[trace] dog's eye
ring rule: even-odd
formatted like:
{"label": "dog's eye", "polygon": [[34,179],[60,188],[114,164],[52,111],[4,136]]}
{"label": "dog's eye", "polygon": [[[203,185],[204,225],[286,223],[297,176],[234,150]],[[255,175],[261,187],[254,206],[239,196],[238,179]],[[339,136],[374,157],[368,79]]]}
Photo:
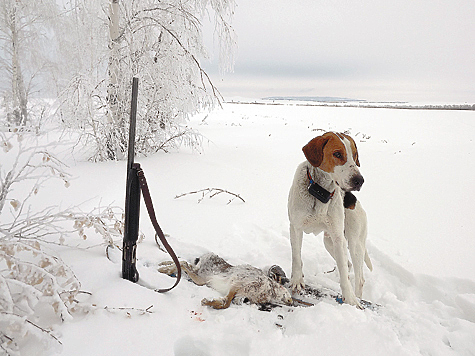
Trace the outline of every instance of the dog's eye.
{"label": "dog's eye", "polygon": [[194,260],[194,264],[197,265],[199,263],[200,259],[201,258],[197,258]]}
{"label": "dog's eye", "polygon": [[334,157],[338,159],[342,159],[343,157],[341,153],[339,152],[335,152],[333,155]]}

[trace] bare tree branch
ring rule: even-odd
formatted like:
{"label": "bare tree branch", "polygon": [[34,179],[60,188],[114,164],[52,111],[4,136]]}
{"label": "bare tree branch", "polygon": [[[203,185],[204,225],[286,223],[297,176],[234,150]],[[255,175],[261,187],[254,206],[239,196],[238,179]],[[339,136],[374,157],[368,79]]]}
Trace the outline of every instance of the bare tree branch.
{"label": "bare tree branch", "polygon": [[199,197],[198,203],[200,203],[204,198],[208,196],[210,199],[222,193],[227,194],[228,194],[234,197],[228,201],[227,205],[237,198],[238,200],[239,198],[242,202],[246,202],[245,201],[239,194],[233,193],[223,189],[219,188],[206,188],[196,191],[194,191],[177,195],[175,198],[176,199],[180,198],[184,196],[193,194],[197,194],[201,193],[202,195],[200,199]]}

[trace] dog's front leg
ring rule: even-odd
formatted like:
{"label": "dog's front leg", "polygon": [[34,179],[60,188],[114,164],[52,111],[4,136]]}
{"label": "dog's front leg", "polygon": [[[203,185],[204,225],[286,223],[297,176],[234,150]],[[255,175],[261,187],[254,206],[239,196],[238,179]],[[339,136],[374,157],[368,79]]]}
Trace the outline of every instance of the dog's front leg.
{"label": "dog's front leg", "polygon": [[355,293],[358,298],[362,298],[363,288],[365,282],[363,274],[363,267],[365,252],[365,247],[361,243],[351,240],[349,242],[350,248],[349,248],[352,261],[353,261],[355,278]]}
{"label": "dog's front leg", "polygon": [[335,258],[340,276],[340,285],[342,293],[343,301],[348,304],[357,306],[358,308],[363,309],[359,301],[356,296],[349,279],[348,263],[347,246],[347,242],[342,231],[341,233],[331,234],[333,245],[334,258]]}
{"label": "dog's front leg", "polygon": [[292,265],[291,282],[291,286],[292,290],[298,292],[304,288],[305,286],[303,278],[304,277],[302,269],[303,265],[301,257],[301,253],[303,236],[303,231],[290,224],[290,236],[292,256]]}

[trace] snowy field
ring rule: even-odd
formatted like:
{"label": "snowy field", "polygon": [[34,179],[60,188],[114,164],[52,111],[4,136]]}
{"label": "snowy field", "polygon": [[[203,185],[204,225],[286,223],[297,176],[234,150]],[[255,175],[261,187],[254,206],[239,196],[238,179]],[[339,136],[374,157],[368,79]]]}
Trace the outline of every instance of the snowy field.
{"label": "snowy field", "polygon": [[[330,130],[348,132],[357,142],[365,184],[357,196],[367,212],[369,223],[368,250],[374,266],[373,273],[365,268],[366,281],[363,298],[381,306],[376,310],[361,310],[324,299],[313,307],[276,308],[269,312],[260,311],[254,305],[233,305],[227,310],[217,311],[200,305],[201,298],[219,296],[217,292],[183,280],[175,290],[159,295],[143,286],[170,287],[175,280],[156,272],[157,264],[170,258],[156,247],[145,207],[141,208],[141,229],[147,238],[138,245],[139,284],[120,279],[120,255],[112,253],[115,264],[107,259],[101,237],[92,235],[85,240],[73,234],[65,243],[79,248],[50,246],[72,269],[82,284],[81,302],[93,305],[88,312],[56,326],[53,331],[63,346],[48,350],[46,354],[83,355],[230,355],[475,355],[475,226],[473,177],[475,172],[475,111],[453,111],[280,106],[243,104],[225,104],[223,109],[195,117],[189,124],[205,136],[202,153],[185,150],[139,159],[148,181],[159,222],[180,259],[191,260],[209,250],[235,264],[248,263],[260,268],[278,263],[290,277],[290,248],[287,212],[287,197],[296,167],[304,158],[301,148],[312,138]],[[100,204],[124,206],[126,162],[88,163],[68,155],[65,159],[74,178],[68,190],[45,186],[41,196],[45,205],[58,204],[64,208],[80,204],[85,211]],[[329,273],[336,265],[324,248],[322,236],[305,235],[303,249],[304,274],[307,284],[339,291],[338,272]],[[246,201],[235,200],[227,204],[231,196],[221,195],[198,202],[199,195],[174,196],[206,188],[221,188],[240,195]]]}

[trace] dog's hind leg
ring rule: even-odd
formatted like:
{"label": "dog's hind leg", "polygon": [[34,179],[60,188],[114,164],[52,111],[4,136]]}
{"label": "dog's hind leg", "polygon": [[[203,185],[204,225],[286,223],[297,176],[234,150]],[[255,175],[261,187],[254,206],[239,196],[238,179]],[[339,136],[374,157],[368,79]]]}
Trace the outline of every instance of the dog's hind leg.
{"label": "dog's hind leg", "polygon": [[215,309],[225,309],[229,307],[237,292],[237,289],[233,288],[232,288],[229,293],[225,297],[209,300],[205,298],[201,301],[202,306],[207,306],[211,307]]}
{"label": "dog's hind leg", "polygon": [[370,271],[373,271],[373,266],[370,258],[368,254],[368,252],[365,248],[365,255],[364,259],[365,263]]}
{"label": "dog's hind leg", "polygon": [[[328,251],[335,261],[336,261],[334,249],[333,242],[330,236],[326,231],[324,234],[324,245],[327,251]],[[349,259],[348,262],[348,271],[350,271],[352,266],[352,264]]]}

